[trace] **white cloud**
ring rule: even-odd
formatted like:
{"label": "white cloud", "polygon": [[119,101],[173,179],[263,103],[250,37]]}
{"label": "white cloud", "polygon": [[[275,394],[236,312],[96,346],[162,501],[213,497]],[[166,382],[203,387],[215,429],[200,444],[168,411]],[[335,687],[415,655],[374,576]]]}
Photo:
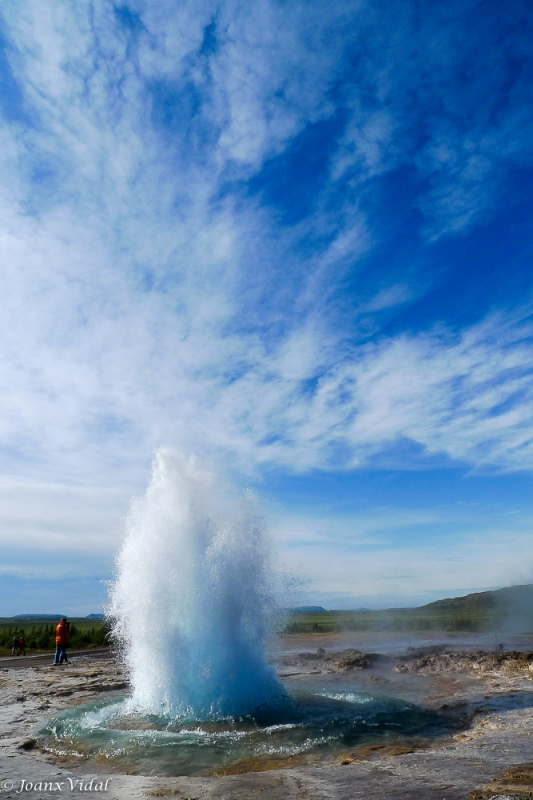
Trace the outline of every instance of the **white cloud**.
{"label": "white cloud", "polygon": [[[297,471],[322,467],[343,468],[363,463],[384,448],[389,448],[403,438],[416,442],[429,453],[441,453],[476,466],[490,465],[502,469],[531,469],[533,455],[531,405],[532,393],[530,323],[496,316],[456,337],[444,331],[396,338],[355,348],[350,356],[318,375],[312,391],[295,375],[278,378],[274,359],[270,370],[266,372],[263,360],[240,380],[221,390],[221,400],[213,407],[213,421],[223,412],[228,441],[244,433],[255,446],[255,460],[280,462]],[[269,435],[277,435],[279,440],[259,448],[260,440]],[[345,450],[340,462],[334,450],[339,445]]]}
{"label": "white cloud", "polygon": [[[476,83],[467,94],[468,108],[456,106],[460,47],[442,38],[439,12],[429,12],[415,33],[402,3],[383,13],[360,2],[329,8],[259,2],[249,9],[235,3],[131,3],[143,20],[137,38],[120,25],[111,3],[75,5],[7,0],[3,9],[12,75],[22,88],[23,116],[0,130],[0,255],[2,266],[0,330],[0,440],[3,468],[33,492],[35,483],[94,487],[95,497],[106,506],[102,485],[142,487],[153,449],[162,443],[218,451],[237,469],[250,473],[266,464],[294,470],[354,468],[407,438],[427,453],[502,470],[533,469],[532,352],[530,322],[518,312],[500,313],[455,335],[443,328],[379,339],[379,315],[408,301],[414,289],[385,270],[369,290],[341,299],[343,281],[380,238],[364,200],[379,195],[380,178],[406,165],[427,183],[415,199],[428,218],[428,237],[463,229],[491,206],[508,165],[529,165],[530,121],[525,113],[527,89],[521,76],[514,76],[505,112],[496,115],[491,92]],[[280,222],[280,210],[248,194],[247,182],[318,122],[334,122],[341,112],[346,116],[332,145],[325,178],[304,219],[292,226]],[[103,518],[80,528],[69,514],[60,520],[41,499],[35,506],[56,530],[70,527],[89,548],[90,531],[107,527]],[[14,487],[12,496],[20,513],[21,538],[34,546],[47,532],[22,512],[26,496]],[[216,26],[216,48],[200,51],[209,22]],[[506,55],[499,54],[493,85],[502,88]],[[520,43],[520,31],[506,34],[505,52]],[[481,63],[482,33],[474,42],[473,64]],[[114,520],[126,501],[118,498],[105,519]],[[17,514],[14,509],[4,525],[8,535]],[[80,494],[74,504],[85,510],[88,502]],[[64,544],[56,531],[54,547]]]}
{"label": "white cloud", "polygon": [[[217,200],[220,172],[234,162],[253,172],[307,125],[334,113],[328,93],[338,76],[344,51],[335,14],[315,28],[297,6],[286,15],[265,1],[248,13],[226,3],[214,17],[212,6],[156,9],[139,4],[146,29],[137,42],[138,61],[128,56],[127,39],[110,8],[99,10],[92,29],[87,16],[67,7],[43,3],[10,5],[9,30],[18,51],[12,67],[40,124],[4,137],[6,159],[19,152],[19,170],[7,169],[3,176],[2,257],[5,267],[0,374],[4,387],[0,436],[6,448],[41,462],[71,464],[75,453],[83,453],[83,463],[122,464],[166,440],[190,446],[213,446],[234,452],[236,463],[247,470],[259,463],[279,463],[296,470],[338,465],[338,447],[344,451],[342,466],[355,466],[403,437],[455,459],[507,469],[531,469],[531,349],[526,326],[502,315],[453,337],[443,331],[379,340],[374,345],[348,344],[323,302],[344,272],[344,259],[355,259],[370,246],[364,215],[352,211],[326,248],[307,259],[287,253],[293,234],[280,230],[276,243],[272,217],[252,201]],[[366,165],[365,182],[383,157],[391,169],[400,156],[396,139],[401,111],[390,99],[397,81],[412,81],[412,70],[393,49],[385,50],[380,74],[364,73],[383,105],[371,115],[357,101],[343,141]],[[192,160],[183,144],[183,122],[166,135],[147,123],[145,80],[166,80],[168,90],[187,81],[206,105],[207,123],[218,136]],[[459,170],[457,138],[439,133],[419,156],[422,171]],[[410,289],[395,283],[355,306],[354,319],[406,302]],[[29,181],[24,163],[50,158],[61,188],[50,198],[38,197],[44,182]],[[205,26],[213,18],[217,26],[218,46],[208,57],[198,54]],[[484,179],[488,162],[476,160],[474,143],[465,176],[476,183]],[[261,263],[249,263],[251,240],[265,236]],[[319,26],[327,25],[338,48],[324,47]],[[503,132],[512,152],[518,131],[509,121]],[[287,268],[270,266],[285,255],[292,259]],[[495,151],[493,131],[483,145],[488,153]],[[261,295],[252,295],[246,284],[264,285]],[[262,298],[273,291],[277,299],[263,306]],[[412,47],[407,36],[399,49]]]}
{"label": "white cloud", "polygon": [[[7,390],[0,397],[0,434],[5,448],[48,469],[53,462],[73,471],[122,464],[142,457],[145,469],[152,448],[164,441],[195,447],[220,447],[234,454],[237,465],[247,470],[260,463],[279,463],[293,470],[356,466],[406,437],[431,453],[441,453],[476,466],[490,465],[505,470],[532,468],[532,396],[530,323],[515,316],[496,315],[454,337],[444,330],[394,338],[346,349],[341,338],[311,318],[270,346],[255,333],[236,336],[223,330],[239,306],[224,287],[213,286],[209,293],[192,281],[175,293],[138,293],[130,280],[108,269],[113,257],[93,232],[66,214],[51,215],[39,226],[21,216],[11,218],[11,235],[4,237],[4,256],[10,278],[5,289],[0,377]],[[211,264],[221,225],[212,233],[204,227],[200,247],[210,252]],[[68,223],[69,241],[58,244],[55,231]],[[345,450],[340,463],[334,448]],[[228,240],[234,235],[228,222]],[[180,315],[172,308],[177,299]]]}
{"label": "white cloud", "polygon": [[25,548],[32,548],[36,552],[69,553],[67,554],[90,552],[94,555],[108,555],[114,552],[122,537],[123,521],[119,509],[129,502],[128,490],[121,488],[70,486],[59,484],[36,483],[6,478],[0,480],[0,494],[2,509],[0,520],[0,544],[5,557],[14,544],[18,548],[23,542]]}
{"label": "white cloud", "polygon": [[[390,607],[394,605],[418,605],[445,596],[451,596],[530,581],[533,558],[532,519],[529,513],[518,521],[496,508],[484,508],[481,515],[468,508],[449,507],[411,510],[391,508],[375,509],[370,513],[336,517],[315,515],[287,515],[273,524],[273,530],[286,573],[307,576],[298,602],[321,603],[327,607],[348,608],[369,604],[373,607]],[[433,530],[436,524],[440,529],[440,535],[419,535],[425,530]]]}

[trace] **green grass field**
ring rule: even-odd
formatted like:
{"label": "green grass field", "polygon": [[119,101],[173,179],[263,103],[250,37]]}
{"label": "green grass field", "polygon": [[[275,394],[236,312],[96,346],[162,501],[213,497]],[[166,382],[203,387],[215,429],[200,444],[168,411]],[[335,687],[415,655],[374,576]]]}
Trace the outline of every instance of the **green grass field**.
{"label": "green grass field", "polygon": [[[346,631],[363,632],[381,632],[506,633],[533,633],[533,585],[523,585],[441,600],[416,608],[389,609],[384,611],[319,611],[291,612],[278,616],[276,627],[279,634],[320,634]],[[55,628],[59,620],[55,617],[50,619],[36,618],[0,618],[0,657],[11,654],[11,644],[14,636],[24,634],[27,654],[51,651],[55,649]],[[109,623],[103,620],[82,618],[70,618],[71,630],[69,641],[69,649],[82,649],[109,645]]]}
{"label": "green grass field", "polygon": [[280,627],[284,633],[322,633],[346,631],[435,632],[475,632],[528,633],[533,632],[533,585],[520,585],[497,590],[470,594],[462,597],[444,599],[416,608],[388,609],[384,611],[316,611],[293,613],[282,619]]}
{"label": "green grass field", "polygon": [[[57,617],[47,619],[37,618],[18,619],[14,618],[0,618],[0,656],[6,656],[11,654],[12,641],[14,637],[24,635],[26,643],[26,651],[28,655],[55,650],[55,629],[59,621]],[[70,618],[69,622],[71,627],[68,648],[73,649],[81,649],[107,646],[109,642],[108,636],[109,626],[105,621],[85,618]]]}
{"label": "green grass field", "polygon": [[416,609],[402,609],[387,611],[335,611],[296,613],[288,616],[281,629],[283,633],[323,633],[347,631],[373,632],[384,631],[402,631],[417,632],[432,631],[455,632],[464,631],[477,632],[485,630],[493,623],[493,614],[474,612],[447,612],[425,611],[417,607]]}

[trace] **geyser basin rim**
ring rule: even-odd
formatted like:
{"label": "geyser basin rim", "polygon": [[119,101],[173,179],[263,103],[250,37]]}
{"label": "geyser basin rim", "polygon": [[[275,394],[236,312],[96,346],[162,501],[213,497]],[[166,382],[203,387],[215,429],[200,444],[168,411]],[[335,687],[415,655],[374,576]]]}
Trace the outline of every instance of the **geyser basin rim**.
{"label": "geyser basin rim", "polygon": [[[182,718],[182,725],[177,717],[142,716],[136,711],[132,712],[131,699],[127,697],[102,700],[66,711],[49,720],[36,734],[45,748],[51,752],[87,757],[103,757],[120,770],[138,769],[144,772],[170,775],[205,774],[234,765],[272,758],[291,758],[299,755],[332,754],[366,742],[379,741],[384,737],[433,736],[456,727],[448,719],[401,700],[380,695],[374,696],[349,690],[332,693],[322,689],[316,694],[296,693],[293,698],[293,720],[287,720],[288,707],[279,710],[282,718],[263,725],[249,717],[205,722]],[[135,721],[144,727],[135,728]]]}

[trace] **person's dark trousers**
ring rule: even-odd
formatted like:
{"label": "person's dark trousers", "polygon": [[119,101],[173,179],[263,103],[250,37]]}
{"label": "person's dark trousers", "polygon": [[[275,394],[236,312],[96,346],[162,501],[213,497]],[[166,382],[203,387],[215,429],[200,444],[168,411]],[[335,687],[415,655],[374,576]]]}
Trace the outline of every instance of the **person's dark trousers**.
{"label": "person's dark trousers", "polygon": [[58,644],[56,648],[55,658],[53,664],[60,664],[64,661],[68,661],[66,651],[66,645]]}

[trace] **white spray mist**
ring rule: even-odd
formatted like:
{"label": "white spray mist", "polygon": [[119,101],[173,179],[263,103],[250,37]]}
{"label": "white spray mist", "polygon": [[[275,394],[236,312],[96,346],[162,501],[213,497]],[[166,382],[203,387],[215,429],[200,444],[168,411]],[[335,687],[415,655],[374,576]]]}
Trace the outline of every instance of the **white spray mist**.
{"label": "white spray mist", "polygon": [[265,640],[272,603],[268,555],[259,514],[252,494],[245,496],[231,512],[219,496],[219,483],[214,473],[194,460],[163,448],[155,454],[150,484],[144,497],[134,501],[127,521],[126,539],[117,560],[117,579],[111,590],[110,614],[116,619],[115,631],[123,645],[123,655],[132,682],[134,706],[143,712],[201,718],[245,715],[265,705],[281,703],[285,694],[273,670],[265,662]]}

